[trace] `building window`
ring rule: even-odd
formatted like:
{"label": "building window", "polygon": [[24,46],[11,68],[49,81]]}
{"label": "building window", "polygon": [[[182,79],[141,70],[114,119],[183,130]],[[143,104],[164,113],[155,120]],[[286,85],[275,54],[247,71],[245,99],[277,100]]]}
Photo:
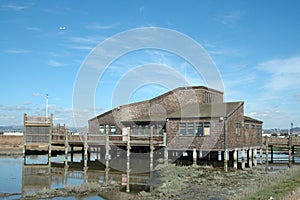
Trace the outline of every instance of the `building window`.
{"label": "building window", "polygon": [[203,136],[203,123],[201,122],[199,123],[197,123],[196,126],[196,136]]}
{"label": "building window", "polygon": [[157,130],[158,135],[163,135],[163,126],[162,125],[158,125]]}
{"label": "building window", "polygon": [[116,127],[113,123],[111,126],[110,124],[110,131],[111,135],[117,134],[116,133]]}
{"label": "building window", "polygon": [[257,136],[258,135],[262,133],[262,127],[258,125],[257,124],[256,131]]}
{"label": "building window", "polygon": [[180,123],[179,126],[179,134],[181,135],[185,135],[186,133],[186,123]]}
{"label": "building window", "polygon": [[205,92],[204,95],[204,103],[211,103],[215,102],[215,95],[214,94],[209,92]]}
{"label": "building window", "polygon": [[149,125],[145,125],[145,135],[149,135]]}
{"label": "building window", "polygon": [[245,124],[245,129],[249,129],[249,124]]}
{"label": "building window", "polygon": [[101,124],[99,126],[99,131],[101,135],[104,135],[105,133],[105,125]]}
{"label": "building window", "polygon": [[138,128],[138,135],[142,135],[143,133],[143,129],[142,125],[139,125]]}
{"label": "building window", "polygon": [[137,135],[137,129],[135,125],[132,125],[132,130],[131,134],[133,135]]}
{"label": "building window", "polygon": [[211,134],[211,123],[209,122],[197,122],[193,123],[189,122],[190,123],[180,123],[179,126],[179,135],[196,136],[207,136]]}
{"label": "building window", "polygon": [[195,130],[194,125],[194,123],[188,123],[187,126],[187,135],[192,135],[193,136],[195,131],[193,130]]}
{"label": "building window", "polygon": [[253,130],[255,127],[255,125],[253,123],[252,126],[251,126]]}
{"label": "building window", "polygon": [[211,125],[210,122],[204,122],[204,136],[210,135],[211,127],[210,129]]}
{"label": "building window", "polygon": [[240,136],[241,132],[241,124],[240,123],[236,123],[236,135]]}

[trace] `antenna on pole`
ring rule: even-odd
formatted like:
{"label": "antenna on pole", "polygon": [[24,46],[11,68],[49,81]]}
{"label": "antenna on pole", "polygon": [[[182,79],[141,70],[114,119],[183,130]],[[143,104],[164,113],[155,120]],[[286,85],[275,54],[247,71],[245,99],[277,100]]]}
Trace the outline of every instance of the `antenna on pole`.
{"label": "antenna on pole", "polygon": [[48,116],[48,94],[46,94],[46,106],[45,115],[47,119]]}

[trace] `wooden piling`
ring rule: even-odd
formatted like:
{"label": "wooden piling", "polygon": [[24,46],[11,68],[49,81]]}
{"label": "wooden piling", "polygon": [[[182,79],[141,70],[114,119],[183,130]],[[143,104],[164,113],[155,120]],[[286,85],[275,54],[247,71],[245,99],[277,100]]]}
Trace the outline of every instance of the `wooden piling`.
{"label": "wooden piling", "polygon": [[68,132],[65,128],[65,134],[64,132],[65,136],[65,166],[69,165],[68,164],[68,151],[69,147],[68,140]]}
{"label": "wooden piling", "polygon": [[167,166],[168,164],[168,148],[166,147],[164,147],[164,165]]}
{"label": "wooden piling", "polygon": [[246,164],[245,155],[245,150],[243,147],[241,153],[242,159],[242,163],[241,167],[244,171],[245,167],[245,162]]}
{"label": "wooden piling", "polygon": [[292,146],[292,162],[295,163],[295,155],[294,157],[295,153],[295,146]]}
{"label": "wooden piling", "polygon": [[74,154],[74,146],[71,146],[71,162],[73,162]]}
{"label": "wooden piling", "polygon": [[131,146],[130,142],[131,130],[129,132],[128,130],[127,146],[127,177],[126,192],[128,192],[129,194],[130,190],[130,170],[131,172],[130,167],[130,152]]}
{"label": "wooden piling", "polygon": [[253,160],[252,153],[252,149],[251,146],[248,150],[248,154],[247,152],[248,158],[248,162],[249,168],[252,168]]}
{"label": "wooden piling", "polygon": [[105,150],[105,154],[106,168],[109,168],[110,152],[109,137],[108,133],[106,133],[106,137]]}
{"label": "wooden piling", "polygon": [[266,147],[265,152],[265,158],[266,172],[268,170],[269,158],[268,160],[269,152],[269,139],[270,138],[266,137],[266,142],[265,147],[266,145],[265,149]]}
{"label": "wooden piling", "polygon": [[257,150],[255,147],[253,150],[253,165],[256,166],[257,166]]}
{"label": "wooden piling", "polygon": [[289,165],[288,163],[289,167],[291,167],[292,159],[292,138],[293,137],[289,136],[288,149],[288,155]]}
{"label": "wooden piling", "polygon": [[153,136],[153,126],[151,126],[150,129],[150,165],[149,169],[150,167],[150,172],[154,171],[153,170],[153,157],[154,151]]}
{"label": "wooden piling", "polygon": [[85,141],[84,148],[84,167],[87,167],[88,155],[88,146],[86,142]]}
{"label": "wooden piling", "polygon": [[64,172],[63,183],[65,186],[68,182],[68,172],[69,166],[67,165],[64,166]]}
{"label": "wooden piling", "polygon": [[86,183],[87,183],[88,179],[87,181],[87,173],[88,167],[83,167],[83,182]]}
{"label": "wooden piling", "polygon": [[48,146],[48,165],[51,164],[51,142]]}
{"label": "wooden piling", "polygon": [[260,164],[263,164],[263,150],[264,149],[260,148]]}
{"label": "wooden piling", "polygon": [[228,151],[226,148],[224,152],[223,151],[224,157],[223,155],[224,163],[224,171],[227,172],[228,170]]}
{"label": "wooden piling", "polygon": [[273,144],[271,147],[271,163],[275,162],[274,161],[274,150],[273,152],[274,148],[273,150]]}
{"label": "wooden piling", "polygon": [[196,149],[193,149],[193,165],[197,165],[197,153]]}
{"label": "wooden piling", "polygon": [[238,151],[236,148],[233,153],[233,168],[236,169],[237,169],[238,161]]}
{"label": "wooden piling", "polygon": [[106,167],[105,170],[105,185],[107,186],[109,183],[109,174],[110,168]]}

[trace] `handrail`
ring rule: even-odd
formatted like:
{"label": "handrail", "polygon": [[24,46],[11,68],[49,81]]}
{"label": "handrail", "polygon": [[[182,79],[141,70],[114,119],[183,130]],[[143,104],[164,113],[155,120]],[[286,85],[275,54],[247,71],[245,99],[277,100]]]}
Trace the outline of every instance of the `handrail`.
{"label": "handrail", "polygon": [[26,116],[25,118],[25,122],[28,123],[51,123],[52,119],[51,121],[51,117],[39,116]]}

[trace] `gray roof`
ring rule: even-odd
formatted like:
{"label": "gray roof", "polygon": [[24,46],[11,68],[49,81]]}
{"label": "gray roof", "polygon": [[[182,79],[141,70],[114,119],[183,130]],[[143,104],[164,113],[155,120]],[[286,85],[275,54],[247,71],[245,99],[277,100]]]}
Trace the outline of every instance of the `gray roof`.
{"label": "gray roof", "polygon": [[231,115],[234,111],[244,104],[244,102],[225,102],[227,103],[222,103],[202,104],[190,104],[186,106],[181,109],[174,112],[170,114],[167,118],[197,118],[202,117],[200,118],[220,117],[227,117]]}
{"label": "gray roof", "polygon": [[162,121],[160,122],[165,121],[166,121],[167,117],[162,115],[156,115],[150,116],[149,115],[142,117],[133,119],[130,121],[137,122],[153,122],[158,121],[156,122]]}
{"label": "gray roof", "polygon": [[244,116],[244,121],[247,122],[251,122],[260,123],[264,123],[262,121],[252,118],[248,116]]}

